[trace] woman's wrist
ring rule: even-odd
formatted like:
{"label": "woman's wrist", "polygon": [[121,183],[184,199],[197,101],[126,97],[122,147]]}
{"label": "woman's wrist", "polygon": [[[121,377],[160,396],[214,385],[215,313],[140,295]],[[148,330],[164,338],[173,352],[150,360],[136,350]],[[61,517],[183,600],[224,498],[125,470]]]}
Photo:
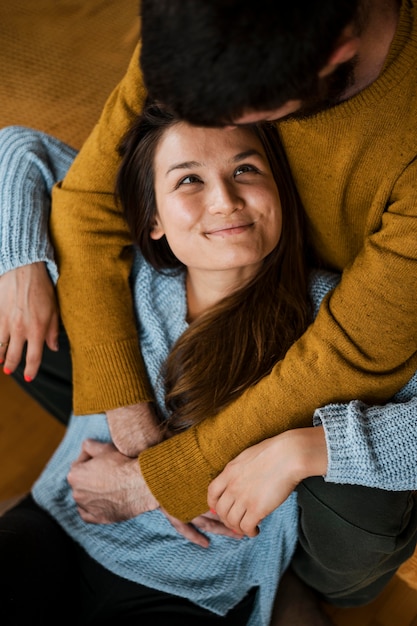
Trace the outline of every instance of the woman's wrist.
{"label": "woman's wrist", "polygon": [[328,459],[327,448],[324,429],[321,425],[316,427],[312,427],[296,429],[289,431],[285,434],[288,438],[287,444],[291,446],[294,463],[294,471],[297,484],[306,478],[313,476],[323,476],[327,473]]}

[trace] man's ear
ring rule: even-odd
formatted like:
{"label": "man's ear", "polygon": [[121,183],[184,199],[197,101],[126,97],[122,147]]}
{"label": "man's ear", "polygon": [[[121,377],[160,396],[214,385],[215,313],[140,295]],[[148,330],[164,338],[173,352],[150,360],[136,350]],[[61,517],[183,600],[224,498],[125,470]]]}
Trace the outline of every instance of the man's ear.
{"label": "man's ear", "polygon": [[155,240],[159,240],[163,237],[165,233],[161,223],[158,216],[156,216],[154,222],[154,224],[151,230],[150,235],[151,239]]}
{"label": "man's ear", "polygon": [[323,78],[326,76],[331,74],[339,65],[352,59],[357,53],[359,49],[359,45],[360,41],[358,36],[354,34],[353,26],[350,25],[345,28],[337,41],[336,45],[326,64],[318,74],[319,78]]}

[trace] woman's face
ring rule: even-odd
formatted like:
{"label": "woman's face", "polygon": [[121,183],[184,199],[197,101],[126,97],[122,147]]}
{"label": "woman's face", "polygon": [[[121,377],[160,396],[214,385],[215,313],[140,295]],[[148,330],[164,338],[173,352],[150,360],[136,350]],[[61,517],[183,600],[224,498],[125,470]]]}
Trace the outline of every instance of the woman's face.
{"label": "woman's face", "polygon": [[195,127],[181,122],[166,130],[157,147],[154,160],[155,191],[157,210],[156,223],[151,235],[152,239],[158,239],[165,235],[174,254],[191,271],[238,272],[238,278],[249,278],[254,275],[262,261],[275,247],[280,240],[282,221],[280,197],[269,164],[260,140],[248,128],[219,129]]}

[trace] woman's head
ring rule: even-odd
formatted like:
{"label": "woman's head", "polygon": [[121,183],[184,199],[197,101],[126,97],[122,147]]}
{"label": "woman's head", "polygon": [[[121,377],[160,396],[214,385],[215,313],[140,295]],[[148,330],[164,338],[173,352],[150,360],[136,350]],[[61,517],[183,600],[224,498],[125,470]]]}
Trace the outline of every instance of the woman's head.
{"label": "woman's head", "polygon": [[146,259],[157,269],[187,267],[189,272],[196,271],[192,264],[201,264],[197,270],[236,270],[240,264],[244,269],[243,278],[216,304],[197,317],[173,347],[163,371],[168,412],[172,415],[168,426],[173,430],[180,430],[215,413],[268,373],[305,328],[309,318],[306,265],[304,255],[303,214],[286,159],[275,127],[267,123],[231,129],[198,128],[179,122],[157,107],[149,105],[128,134],[121,147],[122,161],[117,183],[117,191],[134,239]]}
{"label": "woman's head", "polygon": [[294,200],[291,176],[274,126],[266,124],[228,129],[194,127],[173,118],[170,114],[156,106],[148,106],[126,137],[122,146],[123,159],[118,179],[117,190],[134,239],[146,259],[157,269],[186,266],[213,269],[241,266],[255,266],[274,250],[280,239],[282,228],[285,242],[297,231],[298,216],[293,211]]}

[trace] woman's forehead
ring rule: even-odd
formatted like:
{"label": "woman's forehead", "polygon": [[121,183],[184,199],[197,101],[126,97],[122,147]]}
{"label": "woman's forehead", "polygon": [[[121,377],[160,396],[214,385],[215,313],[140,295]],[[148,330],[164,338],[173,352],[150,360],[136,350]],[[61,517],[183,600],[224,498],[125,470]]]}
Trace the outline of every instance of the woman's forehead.
{"label": "woman's forehead", "polygon": [[155,154],[155,161],[162,163],[178,159],[183,159],[193,161],[207,158],[226,159],[237,154],[246,152],[252,149],[264,156],[263,146],[259,138],[252,128],[242,126],[238,127],[218,128],[197,127],[184,122],[179,122],[165,130],[159,141]]}

